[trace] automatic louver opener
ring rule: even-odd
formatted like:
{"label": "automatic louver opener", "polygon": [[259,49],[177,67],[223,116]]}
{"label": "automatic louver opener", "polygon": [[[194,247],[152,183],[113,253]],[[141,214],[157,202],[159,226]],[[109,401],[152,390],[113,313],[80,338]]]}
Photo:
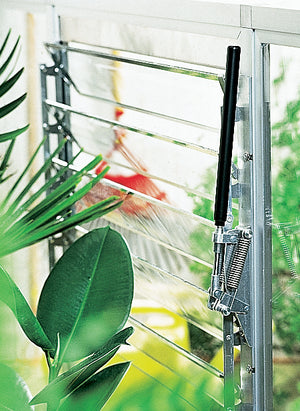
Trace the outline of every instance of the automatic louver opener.
{"label": "automatic louver opener", "polygon": [[231,173],[233,140],[237,94],[239,72],[240,52],[240,47],[236,46],[229,46],[227,50],[227,56],[221,132],[215,202],[214,218],[216,229],[213,235],[214,251],[215,257],[209,292],[208,308],[220,312],[225,316],[235,313],[239,313],[243,314],[248,312],[249,306],[236,298],[237,291],[240,281],[251,240],[252,235],[250,227],[243,228],[237,227],[234,229],[225,229],[225,224],[227,219],[227,215]]}

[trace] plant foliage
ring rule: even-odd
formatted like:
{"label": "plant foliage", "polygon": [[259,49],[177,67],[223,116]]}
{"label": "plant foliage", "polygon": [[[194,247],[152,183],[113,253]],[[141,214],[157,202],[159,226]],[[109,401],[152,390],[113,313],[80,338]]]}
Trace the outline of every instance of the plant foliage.
{"label": "plant foliage", "polygon": [[[132,334],[133,328],[122,329],[128,319],[133,296],[133,274],[131,258],[126,245],[120,234],[107,227],[91,231],[73,243],[53,268],[46,281],[41,293],[36,318],[20,291],[8,274],[2,269],[0,279],[0,299],[11,308],[24,332],[33,342],[44,350],[49,368],[49,384],[32,400],[31,404],[47,403],[50,410],[74,410],[75,404],[86,403],[84,409],[88,411],[96,411],[101,409],[119,383],[129,366],[128,362],[114,365],[100,370],[114,355],[122,344],[126,344],[126,340]],[[75,360],[83,360],[63,374],[59,374],[63,364]]]}
{"label": "plant foliage", "polygon": [[[53,268],[44,284],[38,304],[37,316],[33,313],[22,293],[5,269],[0,266],[0,300],[10,308],[27,337],[45,353],[49,370],[49,384],[30,402],[30,393],[24,381],[10,368],[0,365],[0,408],[20,411],[33,410],[35,404],[46,403],[48,410],[76,410],[97,411],[101,409],[119,383],[129,366],[128,362],[117,364],[103,368],[134,331],[131,327],[122,330],[129,315],[133,294],[133,272],[130,254],[124,240],[117,232],[108,227],[91,231],[74,242]],[[4,256],[110,212],[121,204],[119,197],[110,197],[76,214],[72,212],[74,205],[107,173],[108,167],[97,177],[90,172],[103,158],[99,155],[80,170],[70,175],[69,170],[79,153],[67,164],[51,176],[52,160],[58,156],[66,144],[67,138],[62,139],[37,172],[28,180],[29,170],[45,142],[44,138],[24,169],[16,179],[0,203],[0,257]],[[15,43],[11,50],[7,51],[10,35],[9,31],[0,49],[0,97],[9,92],[18,82],[24,70],[3,77],[16,55],[20,38]],[[10,140],[0,164],[0,184],[11,176],[7,172],[16,137],[27,130],[28,126],[0,134],[0,143]],[[9,115],[25,100],[26,93],[0,107],[0,118]],[[61,375],[63,363],[75,360],[79,362]],[[86,175],[90,180],[78,189],[79,184]],[[40,182],[46,172],[51,177],[45,182]],[[3,54],[7,55],[2,63]]]}

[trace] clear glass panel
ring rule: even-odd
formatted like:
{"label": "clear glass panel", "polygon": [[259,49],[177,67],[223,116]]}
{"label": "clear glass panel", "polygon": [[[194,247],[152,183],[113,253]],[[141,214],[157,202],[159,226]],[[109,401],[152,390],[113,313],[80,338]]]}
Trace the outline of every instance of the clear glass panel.
{"label": "clear glass panel", "polygon": [[300,80],[299,76],[300,56],[300,50],[287,47],[281,47],[271,45],[271,98],[272,142],[272,192],[273,214],[273,310],[274,332],[274,409],[296,409],[300,396],[299,387],[300,335],[299,331],[300,311],[300,288],[299,283],[300,261],[300,221],[299,217],[300,195],[300,157],[299,153],[300,145],[300,130],[299,126],[300,110]]}
{"label": "clear glass panel", "polygon": [[[120,209],[87,226],[88,229],[109,224],[123,234],[132,253],[135,276],[135,295],[131,317],[136,332],[130,340],[131,347],[120,355],[133,361],[132,375],[148,382],[153,381],[168,390],[173,390],[179,399],[195,409],[203,399],[203,391],[210,393],[218,402],[222,402],[223,383],[220,371],[223,367],[221,346],[222,334],[221,316],[207,309],[207,293],[213,261],[212,234],[214,230],[213,209],[221,108],[223,96],[221,85],[224,69],[213,64],[204,67],[152,57],[147,53],[137,54],[73,44],[69,47],[83,47],[93,52],[88,54],[69,49],[69,68],[72,108],[47,101],[50,112],[70,113],[72,133],[85,152],[85,162],[92,155],[101,152],[111,168],[106,177],[77,205],[78,209],[91,205],[109,195],[121,195],[124,201]],[[123,61],[106,59],[108,53]],[[132,58],[137,65],[129,64],[127,58]]]}

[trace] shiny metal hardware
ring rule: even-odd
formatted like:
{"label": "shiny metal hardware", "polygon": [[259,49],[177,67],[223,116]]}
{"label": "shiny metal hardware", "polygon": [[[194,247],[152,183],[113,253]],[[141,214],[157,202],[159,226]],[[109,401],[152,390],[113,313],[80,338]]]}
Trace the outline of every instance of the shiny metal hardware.
{"label": "shiny metal hardware", "polygon": [[236,298],[238,288],[250,245],[252,236],[252,232],[249,227],[232,229],[225,232],[223,227],[217,227],[213,236],[215,260],[209,292],[208,308],[215,311],[221,312],[225,317],[232,313],[247,314],[250,308],[248,304]]}

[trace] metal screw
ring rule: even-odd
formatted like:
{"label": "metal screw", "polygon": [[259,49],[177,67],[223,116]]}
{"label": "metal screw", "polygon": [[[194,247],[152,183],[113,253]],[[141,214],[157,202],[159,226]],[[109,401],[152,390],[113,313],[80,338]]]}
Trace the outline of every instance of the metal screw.
{"label": "metal screw", "polygon": [[245,154],[244,152],[242,159],[243,157],[244,162],[247,162],[253,160],[253,154],[251,154],[247,152]]}
{"label": "metal screw", "polygon": [[232,215],[228,215],[227,218],[227,222],[229,223],[233,222],[233,216]]}
{"label": "metal screw", "polygon": [[231,338],[231,335],[226,335],[226,339],[228,342]]}
{"label": "metal screw", "polygon": [[254,367],[252,367],[249,363],[246,368],[246,371],[250,374],[254,373]]}
{"label": "metal screw", "polygon": [[249,228],[247,228],[243,230],[243,237],[247,239],[251,239],[253,234],[252,235],[252,230]]}

